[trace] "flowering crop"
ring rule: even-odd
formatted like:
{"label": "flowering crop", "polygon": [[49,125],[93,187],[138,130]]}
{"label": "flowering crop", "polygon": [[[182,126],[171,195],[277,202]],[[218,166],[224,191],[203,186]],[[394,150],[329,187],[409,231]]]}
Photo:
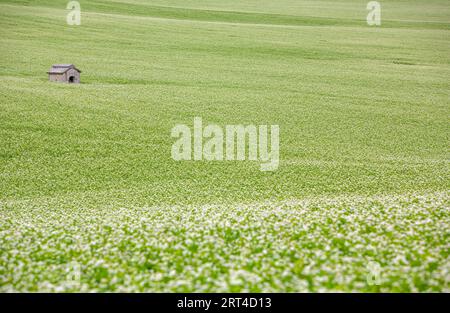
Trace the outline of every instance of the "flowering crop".
{"label": "flowering crop", "polygon": [[[448,291],[450,263],[448,257],[450,228],[449,193],[435,193],[424,195],[384,196],[367,198],[349,197],[295,201],[269,202],[254,205],[128,208],[63,209],[44,207],[35,208],[5,203],[0,211],[0,291],[159,291],[198,292],[224,291],[228,292],[315,291]],[[379,284],[368,284],[367,279],[371,274],[367,266],[370,261],[379,264]]]}

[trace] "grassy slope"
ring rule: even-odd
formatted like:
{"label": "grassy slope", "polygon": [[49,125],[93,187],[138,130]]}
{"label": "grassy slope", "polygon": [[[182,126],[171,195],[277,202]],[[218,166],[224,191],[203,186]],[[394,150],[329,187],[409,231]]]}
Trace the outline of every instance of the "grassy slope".
{"label": "grassy slope", "polygon": [[[365,25],[365,1],[318,2],[285,0],[281,2],[261,1],[173,1],[166,1],[98,1],[82,2],[82,27],[65,26],[65,1],[0,1],[0,198],[5,207],[87,208],[155,205],[257,202],[324,196],[425,193],[449,190],[448,160],[450,73],[449,9],[446,1],[391,1],[383,7],[383,26],[377,29]],[[279,124],[281,129],[281,163],[278,172],[261,173],[256,162],[174,162],[170,157],[170,129],[177,123],[192,124],[193,116],[202,116],[205,123],[230,124]],[[82,86],[48,84],[45,72],[51,63],[74,62],[82,71]]]}

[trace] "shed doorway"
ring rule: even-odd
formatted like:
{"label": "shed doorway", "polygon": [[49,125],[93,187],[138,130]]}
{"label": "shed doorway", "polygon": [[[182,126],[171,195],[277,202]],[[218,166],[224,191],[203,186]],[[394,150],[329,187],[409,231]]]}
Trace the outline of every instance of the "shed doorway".
{"label": "shed doorway", "polygon": [[74,83],[75,79],[75,77],[74,76],[70,76],[69,79],[69,83]]}

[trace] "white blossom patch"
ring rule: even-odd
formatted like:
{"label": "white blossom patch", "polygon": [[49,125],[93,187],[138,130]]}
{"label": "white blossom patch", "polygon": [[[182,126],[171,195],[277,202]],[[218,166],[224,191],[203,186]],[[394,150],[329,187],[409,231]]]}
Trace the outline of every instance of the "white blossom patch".
{"label": "white blossom patch", "polygon": [[79,209],[74,208],[34,207],[28,203],[3,203],[0,207],[0,292],[29,291],[60,291],[67,292],[90,291],[133,292],[137,291],[226,292],[391,291],[449,291],[450,266],[449,257],[450,216],[448,191],[441,193],[370,197],[342,197],[331,199],[308,199],[245,205],[206,205],[201,207],[103,208]]}

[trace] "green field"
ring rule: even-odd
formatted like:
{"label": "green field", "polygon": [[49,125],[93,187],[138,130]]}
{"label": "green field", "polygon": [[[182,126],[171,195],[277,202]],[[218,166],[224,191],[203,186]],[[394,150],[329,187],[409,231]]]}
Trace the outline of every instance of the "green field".
{"label": "green field", "polygon": [[[404,0],[382,1],[382,26],[367,26],[367,1],[227,0],[81,0],[82,18],[80,27],[66,25],[66,0],[0,0],[0,291],[274,291],[390,291],[450,291],[450,181],[449,162],[450,124],[450,5],[448,0]],[[202,117],[205,124],[280,125],[280,166],[275,172],[261,172],[256,161],[173,161],[171,130],[177,123],[192,125],[194,117]],[[72,63],[82,70],[80,85],[49,83],[46,72],[54,63]],[[371,285],[367,266],[371,261],[379,265],[379,282]],[[69,280],[73,266],[77,267],[78,279]]]}

